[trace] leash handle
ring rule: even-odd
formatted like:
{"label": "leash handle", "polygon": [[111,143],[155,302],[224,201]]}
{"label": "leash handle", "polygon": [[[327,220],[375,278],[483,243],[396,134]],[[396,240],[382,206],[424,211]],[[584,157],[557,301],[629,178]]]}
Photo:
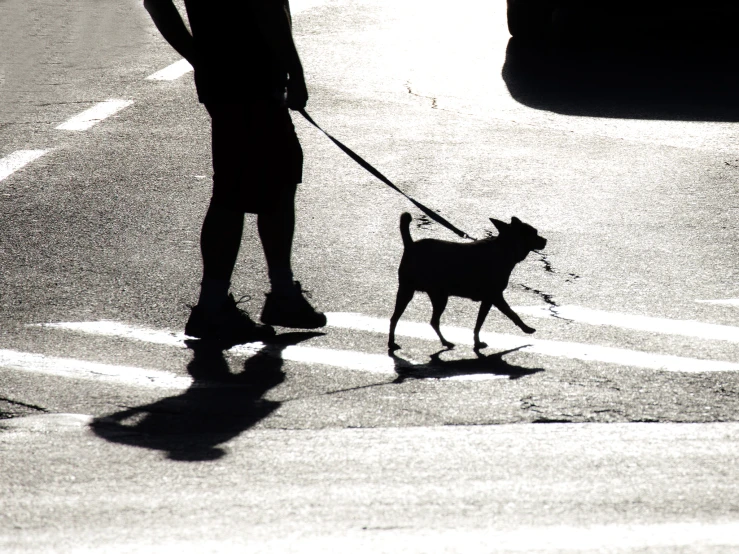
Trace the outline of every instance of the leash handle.
{"label": "leash handle", "polygon": [[325,135],[337,146],[358,164],[378,179],[405,197],[430,218],[464,239],[474,240],[474,238],[456,227],[442,216],[428,208],[405,193],[374,167],[353,151],[328,133],[318,125],[304,109],[297,111],[310,123]]}

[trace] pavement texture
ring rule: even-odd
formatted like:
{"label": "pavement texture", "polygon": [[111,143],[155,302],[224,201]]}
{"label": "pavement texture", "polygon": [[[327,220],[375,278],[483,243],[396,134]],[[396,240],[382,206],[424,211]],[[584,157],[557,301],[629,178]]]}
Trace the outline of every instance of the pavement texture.
{"label": "pavement texture", "polygon": [[[0,182],[0,550],[6,552],[299,552],[343,550],[382,552],[730,552],[738,550],[736,424],[739,405],[737,306],[703,301],[739,298],[736,46],[585,44],[523,46],[506,33],[504,4],[475,2],[464,10],[412,0],[295,0],[294,31],[309,83],[309,112],[323,128],[357,152],[408,193],[477,238],[493,232],[489,217],[508,221],[514,215],[535,226],[548,241],[543,257],[532,255],[516,268],[505,296],[513,307],[581,306],[602,313],[653,318],[651,330],[557,318],[521,317],[538,331],[528,338],[500,313],[490,312],[484,329],[512,345],[475,353],[469,343],[478,305],[452,298],[441,323],[463,329],[458,348],[443,352],[436,338],[416,333],[401,337],[396,359],[387,356],[386,322],[393,308],[402,247],[398,215],[410,210],[414,239],[455,237],[362,169],[297,114],[292,115],[306,155],[294,256],[296,274],[321,310],[382,322],[371,328],[333,325],[315,334],[281,330],[278,342],[236,351],[182,342],[180,334],[197,295],[200,273],[198,235],[210,194],[209,117],[196,100],[191,73],[171,82],[144,79],[179,59],[156,31],[138,1],[4,1],[0,5],[0,159],[19,150],[46,149],[48,153]],[[269,285],[251,219],[231,287],[256,317]],[[56,129],[61,122],[108,98],[134,103],[82,133]],[[528,346],[531,339],[615,349],[607,360],[591,355],[548,355]],[[105,336],[46,324],[102,321],[141,328],[156,339],[122,333]],[[432,306],[419,294],[402,321],[428,323]],[[679,357],[679,366],[633,362],[634,355]],[[137,381],[111,368],[154,373]],[[668,331],[674,322],[688,322],[688,335]],[[717,333],[690,334],[706,323]]]}
{"label": "pavement texture", "polygon": [[[194,434],[144,438],[120,431],[112,442],[101,441],[89,430],[97,425],[84,416],[58,415],[28,417],[2,422],[3,476],[12,487],[6,489],[0,543],[6,553],[35,548],[48,552],[263,552],[309,552],[351,549],[361,552],[613,552],[634,551],[675,552],[731,552],[739,546],[735,520],[737,511],[736,465],[739,428],[734,424],[675,425],[643,424],[440,427],[400,429],[331,429],[319,431],[255,431],[235,437],[212,463],[195,464],[206,447]],[[37,457],[40,448],[59,451],[51,467],[28,466],[27,459]],[[42,502],[37,495],[40,487],[46,491]],[[121,449],[119,443],[144,447]]]}

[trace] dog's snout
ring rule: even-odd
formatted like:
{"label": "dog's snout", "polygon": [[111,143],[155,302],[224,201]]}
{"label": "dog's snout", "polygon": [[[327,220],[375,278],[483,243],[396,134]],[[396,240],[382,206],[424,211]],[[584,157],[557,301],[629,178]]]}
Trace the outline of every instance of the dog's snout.
{"label": "dog's snout", "polygon": [[539,244],[537,247],[537,249],[544,249],[547,243],[547,239],[543,238],[544,237],[539,237]]}

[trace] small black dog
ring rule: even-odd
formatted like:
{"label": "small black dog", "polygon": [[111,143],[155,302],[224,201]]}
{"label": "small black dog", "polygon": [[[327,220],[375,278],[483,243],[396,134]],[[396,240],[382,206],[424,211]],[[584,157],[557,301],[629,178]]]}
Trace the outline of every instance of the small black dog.
{"label": "small black dog", "polygon": [[534,333],[535,329],[527,326],[505,301],[503,293],[508,284],[511,273],[516,264],[524,260],[531,250],[543,249],[547,242],[533,227],[513,217],[510,224],[490,218],[499,232],[498,236],[467,243],[461,243],[430,239],[425,239],[414,242],[409,229],[412,218],[409,213],[403,213],[400,218],[400,230],[404,245],[404,252],[399,268],[399,285],[394,313],[391,318],[388,347],[391,352],[400,348],[395,341],[395,331],[398,321],[416,291],[424,291],[429,295],[433,308],[431,325],[446,348],[453,348],[454,344],[446,340],[440,332],[440,319],[450,296],[457,296],[481,302],[474,330],[474,349],[486,348],[486,344],[480,341],[479,334],[491,306],[495,306],[526,333]]}

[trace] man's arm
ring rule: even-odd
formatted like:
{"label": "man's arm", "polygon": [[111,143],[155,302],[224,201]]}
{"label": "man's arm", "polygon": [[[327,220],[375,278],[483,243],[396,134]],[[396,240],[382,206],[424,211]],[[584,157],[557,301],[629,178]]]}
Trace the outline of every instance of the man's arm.
{"label": "man's arm", "polygon": [[304,108],[308,99],[307,88],[305,82],[303,68],[292,36],[291,23],[291,16],[286,3],[283,7],[281,0],[253,0],[254,14],[260,31],[277,58],[286,69],[289,75],[287,103],[290,108],[295,110]]}
{"label": "man's arm", "polygon": [[167,42],[192,65],[195,65],[195,50],[193,38],[184,23],[172,0],[144,0],[144,7],[149,13],[155,25]]}

